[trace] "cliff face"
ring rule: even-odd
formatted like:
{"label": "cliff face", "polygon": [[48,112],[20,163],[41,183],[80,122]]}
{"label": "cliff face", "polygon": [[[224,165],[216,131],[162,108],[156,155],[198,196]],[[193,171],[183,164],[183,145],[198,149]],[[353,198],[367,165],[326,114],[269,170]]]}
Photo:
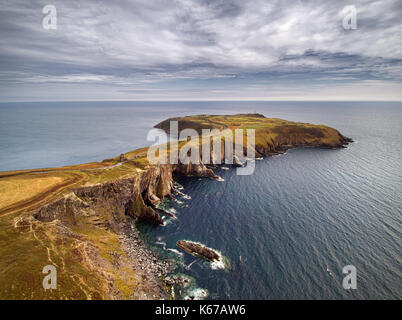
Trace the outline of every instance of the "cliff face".
{"label": "cliff face", "polygon": [[190,164],[184,165],[185,164],[170,165],[158,165],[150,166],[145,170],[140,172],[135,176],[127,178],[123,178],[113,181],[88,186],[80,187],[74,190],[69,194],[42,207],[34,213],[34,217],[40,221],[49,222],[57,219],[67,224],[74,224],[78,216],[84,212],[88,212],[88,214],[96,214],[99,212],[108,213],[104,218],[103,224],[108,228],[115,231],[119,231],[119,225],[125,222],[127,216],[156,224],[163,224],[162,217],[153,209],[166,197],[170,197],[173,191],[173,173],[177,174],[193,176],[199,176],[213,178],[218,178],[211,169],[206,168],[204,164]]}
{"label": "cliff face", "polygon": [[199,164],[194,164],[190,163],[186,165],[182,164],[173,165],[173,172],[179,175],[191,176],[206,177],[214,179],[218,178],[218,176],[214,173],[212,169],[207,168],[200,160]]}
{"label": "cliff face", "polygon": [[283,135],[279,135],[277,136],[267,143],[256,143],[255,148],[256,154],[267,156],[275,155],[284,152],[289,149],[300,147],[306,147],[328,149],[346,148],[349,143],[354,141],[352,139],[345,137],[338,132],[337,131],[335,135],[336,139],[333,143],[327,143],[322,141],[319,132],[312,139],[311,136],[306,137],[302,135],[295,134]]}
{"label": "cliff face", "polygon": [[111,230],[118,231],[118,225],[126,220],[126,215],[160,224],[162,221],[159,215],[150,207],[146,205],[146,202],[155,204],[159,199],[156,195],[155,187],[160,179],[160,168],[156,167],[148,170],[136,176],[88,186],[80,187],[74,190],[69,194],[55,201],[40,208],[34,215],[35,218],[41,221],[49,222],[57,219],[68,224],[74,224],[78,215],[85,211],[94,213],[101,212],[109,212],[109,214],[104,222]]}

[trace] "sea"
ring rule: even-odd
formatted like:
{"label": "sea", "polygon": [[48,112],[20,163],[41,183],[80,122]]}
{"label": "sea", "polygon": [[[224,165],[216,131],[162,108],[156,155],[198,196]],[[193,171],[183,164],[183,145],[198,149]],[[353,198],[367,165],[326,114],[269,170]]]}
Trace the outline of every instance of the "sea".
{"label": "sea", "polygon": [[[101,102],[46,102],[0,103],[0,171],[61,166],[102,160],[153,143],[147,140],[148,131],[157,123],[170,117],[198,114],[227,114],[257,112],[269,117],[332,126],[355,141],[345,149],[293,149],[282,155],[257,160],[254,174],[247,176],[236,175],[236,168],[220,166],[216,171],[223,181],[194,178],[177,178],[176,185],[182,194],[163,203],[164,208],[175,214],[177,219],[166,216],[164,226],[156,227],[141,223],[136,224],[146,242],[163,258],[171,259],[177,266],[174,273],[192,279],[188,288],[175,288],[177,298],[235,299],[402,299],[402,169],[402,102],[302,102],[286,101],[152,102],[106,101]],[[178,239],[198,242],[219,252],[223,259],[218,263],[211,263],[183,252],[175,246]],[[356,272],[356,289],[344,289],[345,266],[352,266]]]}

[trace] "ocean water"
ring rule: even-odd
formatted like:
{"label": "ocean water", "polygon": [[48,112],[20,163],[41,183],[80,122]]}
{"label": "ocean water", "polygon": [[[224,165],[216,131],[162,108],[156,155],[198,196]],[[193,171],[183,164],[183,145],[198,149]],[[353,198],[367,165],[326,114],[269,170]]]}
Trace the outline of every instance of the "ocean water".
{"label": "ocean water", "polygon": [[[177,197],[178,202],[170,201],[165,206],[176,211],[177,221],[166,217],[166,227],[155,227],[139,224],[146,240],[163,256],[174,258],[178,265],[176,272],[193,277],[196,287],[208,290],[208,299],[402,299],[401,235],[402,229],[402,172],[401,168],[402,148],[401,141],[402,103],[368,102],[149,102],[94,102],[90,103],[48,103],[0,104],[0,170],[53,166],[100,160],[147,144],[146,135],[152,125],[168,117],[187,114],[259,112],[266,116],[313,123],[320,123],[335,127],[343,134],[356,140],[345,150],[292,149],[284,155],[267,158],[256,162],[255,174],[248,176],[237,176],[234,169],[216,171],[225,181],[189,178],[179,180],[187,197]],[[209,263],[186,254],[177,254],[175,242],[181,239],[197,241],[219,251],[224,258],[226,269],[216,268]],[[342,267],[353,264],[357,270],[357,290],[345,290],[342,286]]]}

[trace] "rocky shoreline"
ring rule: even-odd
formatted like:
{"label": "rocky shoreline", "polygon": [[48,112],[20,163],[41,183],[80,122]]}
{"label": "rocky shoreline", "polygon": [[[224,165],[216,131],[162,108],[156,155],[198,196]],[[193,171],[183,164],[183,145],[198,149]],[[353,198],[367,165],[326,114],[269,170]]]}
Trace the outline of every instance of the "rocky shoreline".
{"label": "rocky shoreline", "polygon": [[[119,235],[119,241],[121,249],[127,253],[127,258],[129,258],[132,264],[131,267],[139,272],[144,280],[148,282],[151,287],[157,290],[157,294],[148,295],[141,293],[138,294],[134,293],[134,299],[176,299],[175,290],[179,291],[190,286],[191,281],[189,278],[182,275],[175,275],[173,273],[177,266],[174,260],[170,259],[161,259],[141,238],[140,231],[131,224],[125,224],[124,228]],[[195,297],[190,295],[188,299],[195,299]]]}
{"label": "rocky shoreline", "polygon": [[134,293],[134,299],[154,299],[158,298],[165,299],[170,299],[170,290],[166,286],[163,280],[174,268],[173,260],[161,260],[144,242],[140,237],[140,233],[137,228],[133,227],[131,223],[127,223],[121,231],[119,235],[119,241],[121,249],[126,252],[128,258],[132,264],[131,267],[138,272],[143,280],[149,283],[150,287],[155,289],[157,292],[150,295],[145,294],[144,292]]}

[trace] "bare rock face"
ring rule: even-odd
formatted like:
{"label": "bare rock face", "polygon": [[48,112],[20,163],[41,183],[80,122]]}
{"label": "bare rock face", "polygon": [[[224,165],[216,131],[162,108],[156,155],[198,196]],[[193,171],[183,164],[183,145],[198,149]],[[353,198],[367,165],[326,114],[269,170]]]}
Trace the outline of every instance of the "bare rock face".
{"label": "bare rock face", "polygon": [[244,164],[239,158],[237,155],[233,155],[233,166],[238,167],[242,167]]}
{"label": "bare rock face", "polygon": [[140,189],[143,194],[144,203],[153,207],[154,207],[161,202],[164,197],[170,197],[173,186],[172,170],[172,166],[168,165],[160,165],[158,166],[154,166],[150,169],[143,173],[142,178],[140,182]]}
{"label": "bare rock face", "polygon": [[214,179],[218,179],[219,177],[212,171],[214,170],[207,168],[200,160],[200,164],[191,164],[193,163],[185,164],[181,164],[174,165],[174,172],[182,175],[189,176],[208,177]]}
{"label": "bare rock face", "polygon": [[77,215],[82,214],[102,216],[103,222],[107,228],[118,231],[121,223],[126,221],[126,217],[128,216],[156,224],[164,224],[161,216],[153,209],[162,201],[164,197],[170,197],[173,190],[173,172],[185,175],[207,177],[215,179],[218,178],[211,169],[209,169],[203,164],[191,164],[165,165],[160,165],[150,166],[142,172],[134,176],[128,178],[124,178],[88,186],[80,187],[74,190],[68,195],[62,197],[40,208],[34,213],[34,217],[39,220],[48,222],[58,219],[64,222],[68,225],[73,225]]}
{"label": "bare rock face", "polygon": [[141,196],[139,194],[134,200],[130,199],[126,207],[125,214],[134,218],[138,218],[142,220],[150,222],[156,224],[163,224],[163,221],[159,214],[156,212],[150,207],[146,206]]}
{"label": "bare rock face", "polygon": [[126,216],[128,216],[156,224],[162,224],[163,222],[159,214],[151,208],[160,202],[164,196],[169,196],[173,185],[171,167],[152,166],[147,170],[135,176],[78,188],[72,191],[70,195],[62,197],[42,207],[34,213],[34,217],[39,220],[48,222],[57,219],[73,224],[76,215],[85,214],[85,209],[95,215],[102,216],[108,228],[118,232],[119,224],[126,221]]}
{"label": "bare rock face", "polygon": [[179,240],[176,244],[178,247],[190,254],[201,257],[212,262],[214,261],[218,261],[220,258],[219,254],[217,253],[213,250],[202,245],[198,243],[183,240]]}
{"label": "bare rock face", "polygon": [[44,222],[49,222],[59,218],[61,222],[63,222],[70,224],[75,224],[76,217],[79,213],[79,212],[89,208],[89,204],[78,198],[74,193],[70,193],[59,199],[51,203],[45,205],[41,207],[38,211],[33,214],[34,218]]}

